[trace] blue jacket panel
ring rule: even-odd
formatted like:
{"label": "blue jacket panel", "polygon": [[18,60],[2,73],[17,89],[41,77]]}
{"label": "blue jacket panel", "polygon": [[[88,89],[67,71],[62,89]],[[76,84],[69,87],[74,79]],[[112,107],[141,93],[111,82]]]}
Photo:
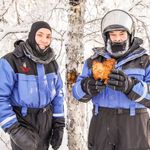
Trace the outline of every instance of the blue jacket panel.
{"label": "blue jacket panel", "polygon": [[[29,74],[18,72],[13,68],[16,68],[16,64],[8,62],[7,59],[3,58],[1,59],[0,60],[0,80],[1,78],[0,87],[0,126],[4,129],[9,127],[17,121],[16,116],[12,109],[13,106],[18,106],[25,110],[27,109],[28,108],[42,108],[48,105],[52,105],[53,115],[53,117],[64,117],[64,111],[63,104],[64,98],[63,89],[63,85],[61,77],[59,73],[53,72],[45,73],[45,66],[42,64],[36,64],[36,69],[37,74]],[[24,111],[24,115],[26,115],[26,111]],[[19,62],[17,65],[20,66]],[[32,66],[28,67],[31,69]]]}

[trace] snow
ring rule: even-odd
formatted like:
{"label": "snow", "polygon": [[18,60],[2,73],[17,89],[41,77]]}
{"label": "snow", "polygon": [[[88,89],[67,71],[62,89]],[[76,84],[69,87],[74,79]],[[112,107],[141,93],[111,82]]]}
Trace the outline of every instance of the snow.
{"label": "snow", "polygon": [[[65,45],[67,41],[68,19],[67,20],[68,14],[68,8],[67,0],[57,0],[53,1],[47,0],[18,0],[20,1],[14,0],[0,0],[0,57],[14,49],[13,44],[16,40],[21,39],[27,39],[28,32],[32,23],[38,20],[43,20],[49,22],[53,30],[53,37],[52,46],[57,56],[57,59],[60,66],[60,70],[65,84],[65,66],[66,62]],[[150,43],[147,38],[150,37],[150,4],[149,0],[145,0],[141,1],[137,0],[128,0],[124,1],[120,0],[98,0],[90,1],[92,0],[87,0],[86,3],[85,24],[84,27],[84,41],[83,39],[84,47],[84,53],[85,59],[89,57],[93,53],[91,49],[98,46],[103,46],[103,42],[101,34],[100,22],[103,15],[108,11],[115,8],[126,10],[128,12],[132,15],[135,21],[136,25],[136,36],[141,36],[144,40],[143,46],[149,51],[150,47]],[[5,140],[3,141],[0,140],[0,149],[5,150],[9,150],[6,146],[9,142],[9,136],[0,129],[0,136]],[[59,150],[68,150],[67,141],[67,132],[65,129],[65,134],[63,139],[63,143]],[[91,113],[90,112],[91,108],[89,106],[88,112],[90,117]]]}

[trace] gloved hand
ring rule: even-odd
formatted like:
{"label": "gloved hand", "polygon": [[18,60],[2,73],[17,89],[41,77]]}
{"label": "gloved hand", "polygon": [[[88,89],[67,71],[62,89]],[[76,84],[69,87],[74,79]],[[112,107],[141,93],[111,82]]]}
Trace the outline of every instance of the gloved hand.
{"label": "gloved hand", "polygon": [[56,150],[59,148],[62,142],[64,130],[65,124],[65,119],[63,118],[53,118],[52,123],[52,134],[51,138],[50,143],[51,144],[53,149]]}
{"label": "gloved hand", "polygon": [[62,142],[63,135],[64,131],[62,127],[54,129],[52,131],[51,144],[53,149],[56,150],[59,148]]}
{"label": "gloved hand", "polygon": [[90,77],[88,77],[84,79],[81,81],[81,86],[83,91],[87,94],[91,96],[95,96],[105,88],[105,83],[104,85],[103,81],[98,80],[94,80],[94,78]]}
{"label": "gloved hand", "polygon": [[127,76],[125,73],[120,70],[113,70],[109,76],[108,86],[114,90],[117,90],[122,92],[126,94],[127,94],[132,90],[133,86],[139,82],[137,79]]}
{"label": "gloved hand", "polygon": [[31,149],[32,150],[36,150],[39,142],[39,136],[36,132],[32,131],[31,130],[26,128],[20,125],[22,124],[18,123],[15,123],[15,124],[11,126],[11,127],[6,130],[6,131],[10,136],[14,143],[23,150],[27,150]]}

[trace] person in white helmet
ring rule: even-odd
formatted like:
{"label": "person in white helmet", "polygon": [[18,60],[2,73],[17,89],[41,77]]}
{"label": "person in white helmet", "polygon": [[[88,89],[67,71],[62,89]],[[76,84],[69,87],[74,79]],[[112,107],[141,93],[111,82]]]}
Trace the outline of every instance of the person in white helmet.
{"label": "person in white helmet", "polygon": [[[140,46],[143,42],[141,38],[134,37],[134,32],[135,28],[133,19],[128,13],[122,10],[116,9],[108,12],[102,19],[101,23],[101,27],[103,38],[106,45],[102,48],[94,48],[94,55],[87,59],[85,62],[82,73],[77,79],[77,80],[73,87],[73,95],[78,101],[85,102],[92,100],[93,106],[93,114],[90,125],[89,129],[88,142],[88,149],[91,150],[150,150],[150,119],[149,115],[147,111],[150,106],[150,64],[149,57],[146,53],[146,50]],[[92,65],[93,61],[97,61],[102,62],[110,58],[116,59],[116,63],[114,68],[110,74],[107,84],[102,80],[96,80],[93,78]]]}

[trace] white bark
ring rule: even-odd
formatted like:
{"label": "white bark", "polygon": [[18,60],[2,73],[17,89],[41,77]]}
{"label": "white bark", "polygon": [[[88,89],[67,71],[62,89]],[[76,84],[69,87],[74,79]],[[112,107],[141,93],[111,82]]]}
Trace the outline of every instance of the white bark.
{"label": "white bark", "polygon": [[[67,77],[72,73],[76,74],[81,73],[81,69],[83,64],[84,53],[83,55],[84,50],[83,43],[84,20],[85,8],[85,0],[81,0],[79,5],[74,6],[70,5],[70,9],[68,17],[69,22],[68,37],[66,48],[67,58]],[[68,138],[68,144],[69,150],[86,150],[87,148],[87,125],[88,127],[87,120],[87,104],[84,104],[79,102],[72,97],[71,89],[72,87],[72,80],[71,82],[69,78],[67,78],[67,114],[68,122],[67,120]]]}

